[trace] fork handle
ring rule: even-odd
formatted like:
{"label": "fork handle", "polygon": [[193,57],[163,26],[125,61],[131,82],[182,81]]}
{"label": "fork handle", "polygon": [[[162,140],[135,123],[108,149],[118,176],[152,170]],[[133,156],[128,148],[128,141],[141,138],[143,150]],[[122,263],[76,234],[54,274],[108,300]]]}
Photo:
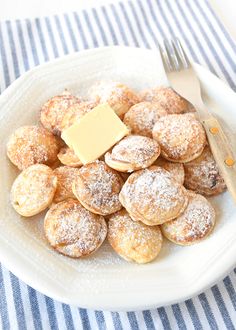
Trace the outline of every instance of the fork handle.
{"label": "fork handle", "polygon": [[218,120],[211,116],[207,119],[203,120],[203,125],[205,129],[208,139],[213,155],[218,166],[221,174],[224,179],[225,183],[235,202],[236,202],[236,162],[233,153],[229,144],[228,139],[223,131],[221,126]]}

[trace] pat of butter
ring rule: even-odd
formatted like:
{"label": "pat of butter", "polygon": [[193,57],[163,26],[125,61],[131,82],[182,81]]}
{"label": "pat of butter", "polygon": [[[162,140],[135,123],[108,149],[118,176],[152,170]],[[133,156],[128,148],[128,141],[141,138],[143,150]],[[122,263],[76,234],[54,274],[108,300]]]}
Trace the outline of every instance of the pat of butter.
{"label": "pat of butter", "polygon": [[77,122],[62,132],[62,138],[69,147],[72,148],[83,164],[86,164],[96,160],[101,156],[126,135],[129,134],[129,130],[123,123],[113,110],[108,104],[102,104],[97,106],[91,111],[85,115]]}

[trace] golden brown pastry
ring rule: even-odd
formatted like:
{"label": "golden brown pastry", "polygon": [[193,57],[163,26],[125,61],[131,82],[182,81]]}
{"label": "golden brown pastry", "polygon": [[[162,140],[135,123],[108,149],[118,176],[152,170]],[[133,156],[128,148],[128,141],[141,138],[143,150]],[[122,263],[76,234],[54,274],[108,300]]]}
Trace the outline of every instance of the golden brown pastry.
{"label": "golden brown pastry", "polygon": [[130,174],[131,173],[121,172],[119,173],[125,183],[126,179],[127,180],[130,175]]}
{"label": "golden brown pastry", "polygon": [[75,195],[80,202],[84,207],[92,212],[97,214],[106,215],[114,213],[122,208],[121,204],[119,200],[119,193],[123,184],[123,181],[121,177],[117,172],[110,168],[102,161],[95,161],[95,162],[85,165],[78,170],[78,175],[74,182],[73,187],[73,191]]}
{"label": "golden brown pastry", "polygon": [[188,205],[186,209],[183,214],[178,217],[174,220],[164,223],[161,227],[164,236],[174,243],[181,245],[190,245],[198,242],[202,240],[208,236],[214,228],[215,222],[215,212],[213,208],[206,198],[198,194],[188,191],[189,201]]}
{"label": "golden brown pastry", "polygon": [[140,102],[132,106],[129,110],[125,115],[123,120],[126,125],[130,128],[132,133],[134,134],[146,136],[152,138],[152,130],[154,126],[154,125],[159,118],[168,114],[164,107],[162,106],[158,103],[144,102]]}
{"label": "golden brown pastry", "polygon": [[168,114],[178,114],[183,113],[188,111],[188,102],[174,91],[172,88],[168,87],[156,87],[156,88],[145,90],[144,91],[140,93],[140,99],[143,101],[154,102],[158,103],[166,110]]}
{"label": "golden brown pastry", "polygon": [[157,159],[160,154],[160,148],[158,143],[152,139],[147,137],[136,135],[130,135],[125,137],[112,148],[111,152],[107,152],[105,155],[105,161],[110,167],[115,169],[121,172],[131,172],[140,169],[148,167]]}
{"label": "golden brown pastry", "polygon": [[60,162],[58,158],[54,163],[50,164],[50,168],[53,170],[59,167],[60,166],[62,166],[61,162]]}
{"label": "golden brown pastry", "polygon": [[76,178],[78,174],[78,170],[79,169],[66,166],[60,166],[53,171],[54,175],[56,175],[57,179],[57,187],[53,200],[54,203],[57,203],[69,198],[75,198],[72,188],[73,183]]}
{"label": "golden brown pastry", "polygon": [[57,154],[59,150],[59,142],[55,136],[42,127],[35,126],[23,126],[15,130],[15,132],[11,135],[7,144],[7,155],[11,162],[15,165],[21,170],[25,169],[33,164],[37,164],[41,163],[49,165],[53,163],[57,160]]}
{"label": "golden brown pastry", "polygon": [[209,146],[206,146],[200,156],[190,162],[184,164],[185,174],[186,172],[184,185],[189,189],[201,194],[208,196],[216,195],[224,191],[226,187],[224,180],[220,174],[218,167],[215,161]]}
{"label": "golden brown pastry", "polygon": [[64,147],[60,149],[60,151],[57,156],[61,163],[68,166],[73,167],[80,167],[83,165],[79,158],[78,157],[74,152],[73,150],[68,147]]}
{"label": "golden brown pastry", "polygon": [[95,102],[85,101],[84,102],[76,103],[71,105],[67,110],[64,116],[63,117],[61,124],[61,130],[62,130],[66,129],[72,125],[77,121],[78,121],[86,114],[93,109],[97,105]]}
{"label": "golden brown pastry", "polygon": [[188,203],[188,199],[185,188],[176,181],[175,181],[170,173],[162,168],[157,166],[152,166],[147,169],[138,171],[131,174],[123,186],[119,196],[121,204],[124,206],[134,221],[140,221],[148,225],[158,225],[175,218],[181,214],[185,209]]}
{"label": "golden brown pastry", "polygon": [[50,244],[54,249],[63,254],[70,257],[76,258],[88,256],[95,252],[101,245],[105,239],[107,234],[107,226],[103,217],[92,213],[86,209],[76,200],[72,199],[68,199],[68,200],[55,204],[50,208],[46,215],[44,222],[44,228],[45,234]]}
{"label": "golden brown pastry", "polygon": [[58,95],[53,97],[46,102],[42,107],[40,113],[40,119],[42,124],[45,128],[51,132],[56,135],[60,135],[62,130],[61,125],[62,120],[67,110],[71,105],[75,103],[79,103],[81,101],[76,97],[74,96],[66,90],[60,95]]}
{"label": "golden brown pastry", "polygon": [[101,104],[103,103],[107,103],[111,106],[118,116],[122,117],[129,109],[133,105],[139,102],[139,99],[135,92],[125,85],[121,83],[117,82],[109,81],[101,81],[94,84],[89,91],[88,95],[90,99]]}
{"label": "golden brown pastry", "polygon": [[146,225],[141,222],[136,222],[132,220],[126,210],[122,208],[122,210],[114,214],[109,217],[108,228],[108,240],[113,249],[123,258],[128,261],[134,261],[138,263],[147,263],[155,259],[159,253],[161,249],[163,240],[160,228],[157,226],[153,226],[151,227]]}
{"label": "golden brown pastry", "polygon": [[53,173],[52,169],[45,165],[39,164],[35,164],[22,171],[17,177],[14,182],[11,189],[11,201],[12,205],[16,211],[22,216],[29,217],[35,215],[39,213],[48,207],[51,203],[53,199],[57,186],[57,177]]}
{"label": "golden brown pastry", "polygon": [[198,121],[193,113],[185,113],[187,114],[169,115],[160,118],[156,123],[153,129],[153,138],[160,144],[161,148],[161,155],[165,158],[173,162],[178,162],[183,163],[188,162],[200,156],[206,144],[206,135],[202,124]]}
{"label": "golden brown pastry", "polygon": [[185,173],[183,164],[179,163],[174,163],[167,160],[161,157],[160,157],[152,164],[163,168],[169,172],[173,177],[175,180],[181,184],[184,184]]}

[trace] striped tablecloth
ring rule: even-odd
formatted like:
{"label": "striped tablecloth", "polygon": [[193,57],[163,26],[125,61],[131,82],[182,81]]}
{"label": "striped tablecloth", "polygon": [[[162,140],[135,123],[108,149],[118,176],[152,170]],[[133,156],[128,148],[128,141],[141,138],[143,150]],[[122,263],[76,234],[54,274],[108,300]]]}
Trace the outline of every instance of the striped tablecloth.
{"label": "striped tablecloth", "polygon": [[[19,76],[34,66],[60,56],[85,49],[109,45],[127,45],[139,47],[154,48],[163,38],[173,35],[180,36],[189,50],[193,60],[208,66],[210,70],[226,81],[232,88],[236,90],[236,46],[208,4],[205,0],[125,0],[118,3],[96,8],[49,17],[1,22],[0,27],[0,86],[1,92]],[[236,268],[222,281],[198,296],[181,303],[152,310],[147,310],[140,312],[108,312],[88,310],[60,303],[36,291],[22,282],[0,264],[0,328],[5,329],[83,329],[205,329],[233,329],[236,325]]]}

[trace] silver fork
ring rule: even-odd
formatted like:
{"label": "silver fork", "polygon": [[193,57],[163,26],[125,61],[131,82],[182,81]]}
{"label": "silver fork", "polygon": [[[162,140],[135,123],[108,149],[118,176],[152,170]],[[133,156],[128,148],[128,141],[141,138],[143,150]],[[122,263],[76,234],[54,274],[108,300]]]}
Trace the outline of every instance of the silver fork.
{"label": "silver fork", "polygon": [[176,38],[169,40],[164,40],[164,47],[159,46],[159,50],[161,55],[166,74],[171,87],[180,95],[189,101],[196,109],[199,119],[202,123],[205,129],[212,152],[229,191],[236,202],[236,165],[233,153],[227,138],[218,120],[211,114],[209,112],[202,100],[200,83],[196,74],[179,40]]}

